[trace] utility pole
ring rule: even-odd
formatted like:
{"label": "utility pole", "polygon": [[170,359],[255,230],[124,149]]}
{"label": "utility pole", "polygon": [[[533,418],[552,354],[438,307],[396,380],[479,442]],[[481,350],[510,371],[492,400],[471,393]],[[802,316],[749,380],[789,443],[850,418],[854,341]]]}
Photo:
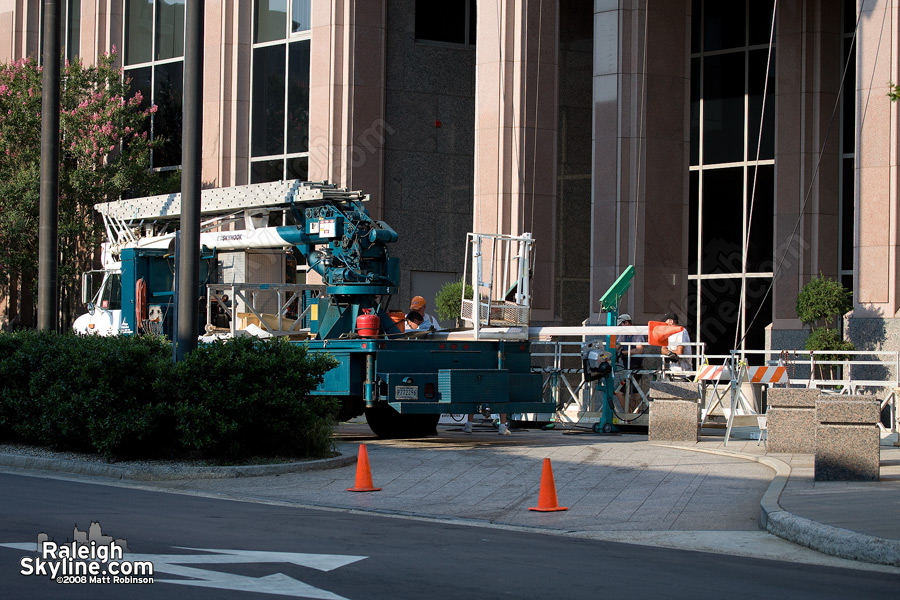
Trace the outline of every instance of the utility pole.
{"label": "utility pole", "polygon": [[58,327],[58,209],[60,134],[60,81],[61,45],[60,41],[61,21],[59,0],[44,0],[42,93],[39,240],[38,273],[38,329],[56,331]]}
{"label": "utility pole", "polygon": [[183,105],[182,181],[181,196],[182,210],[180,222],[179,260],[177,264],[178,294],[176,299],[177,327],[175,336],[176,350],[176,359],[180,361],[191,351],[196,349],[199,332],[199,306],[200,219],[201,199],[202,136],[203,38],[204,0],[186,0],[185,18],[184,96]]}

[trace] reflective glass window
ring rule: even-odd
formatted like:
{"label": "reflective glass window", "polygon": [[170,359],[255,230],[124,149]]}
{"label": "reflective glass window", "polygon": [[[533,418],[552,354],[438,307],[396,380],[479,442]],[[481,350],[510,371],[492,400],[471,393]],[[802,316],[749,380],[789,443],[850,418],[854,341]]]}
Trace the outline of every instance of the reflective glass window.
{"label": "reflective glass window", "polygon": [[[771,295],[766,295],[773,271],[774,157],[775,127],[775,54],[774,47],[767,81],[768,46],[774,0],[744,1],[692,0],[690,148],[689,272],[690,276],[688,321],[710,354],[726,354],[738,342],[739,347],[756,348],[763,346],[765,328],[771,321]],[[745,303],[741,308],[741,281],[747,281]],[[756,164],[758,146],[760,163]]]}
{"label": "reflective glass window", "polygon": [[703,181],[702,216],[704,226],[702,232],[703,239],[702,270],[704,274],[740,273],[742,269],[743,211],[744,176],[742,167],[721,169],[709,169],[702,172]]}
{"label": "reflective glass window", "polygon": [[308,30],[310,29],[311,0],[292,0],[291,21],[291,32],[295,33]]}
{"label": "reflective glass window", "polygon": [[255,48],[253,55],[253,69],[252,92],[253,94],[251,156],[264,156],[284,153],[285,109],[285,49],[283,45],[277,45]]}
{"label": "reflective glass window", "polygon": [[273,181],[278,181],[283,179],[283,159],[275,160],[257,161],[251,162],[251,168],[250,173],[251,183],[261,183]]}
{"label": "reflective glass window", "polygon": [[287,10],[287,0],[256,0],[254,15],[254,42],[259,43],[279,40],[286,38]]}
{"label": "reflective glass window", "polygon": [[125,65],[149,62],[152,58],[153,36],[152,32],[153,18],[153,0],[125,0],[125,29],[124,34],[125,56]]}
{"label": "reflective glass window", "polygon": [[750,0],[749,5],[749,45],[769,44],[771,28],[774,0]]}
{"label": "reflective glass window", "polygon": [[853,267],[855,230],[854,223],[854,198],[855,176],[854,157],[843,158],[842,165],[842,190],[841,213],[841,262],[840,269],[852,271]]}
{"label": "reflective glass window", "polygon": [[[148,66],[134,69],[129,69],[124,72],[124,76],[129,82],[129,94],[133,96],[136,92],[140,92],[142,98],[140,108],[145,109],[151,105],[153,89],[152,82],[152,67]],[[144,129],[149,136],[151,133],[152,119],[148,118],[144,120]]]}
{"label": "reflective glass window", "polygon": [[744,71],[744,53],[729,53],[704,57],[703,88],[703,164],[734,162],[743,160],[744,136],[744,96],[745,92]]}
{"label": "reflective glass window", "polygon": [[752,220],[748,222],[749,232],[749,242],[747,246],[747,272],[769,272],[774,270],[773,256],[774,242],[774,230],[772,224],[774,212],[774,165],[760,165],[754,191],[754,175],[755,167],[748,167],[747,196],[747,209],[749,214],[752,201]]}
{"label": "reflective glass window", "polygon": [[289,87],[287,97],[288,120],[287,125],[287,153],[308,152],[309,118],[309,82],[310,60],[310,42],[306,40],[290,43],[288,60],[289,70]]}
{"label": "reflective glass window", "polygon": [[691,70],[692,76],[690,81],[691,89],[690,122],[690,165],[698,165],[700,161],[700,141],[701,97],[701,79],[700,58],[691,58]]}
{"label": "reflective glass window", "polygon": [[[747,86],[748,90],[748,123],[747,154],[748,160],[755,160],[759,145],[759,159],[774,159],[775,119],[775,76],[774,67],[769,69],[768,86],[766,90],[766,69],[768,57],[768,50],[759,49],[748,52],[749,65]],[[766,97],[765,115],[761,115],[762,101],[764,92]],[[759,137],[759,131],[762,116],[763,129],[761,141]],[[771,56],[771,65],[775,64],[775,50]]]}
{"label": "reflective glass window", "polygon": [[846,72],[843,82],[841,103],[842,113],[842,153],[853,153],[855,149],[855,129],[856,125],[855,110],[856,53],[850,36],[843,39],[843,49],[842,72],[846,67]]}
{"label": "reflective glass window", "polygon": [[153,135],[154,140],[163,140],[163,145],[161,149],[154,151],[153,163],[155,167],[166,167],[181,164],[182,142],[183,77],[183,62],[174,62],[155,66],[154,101],[158,108],[157,112],[154,116]]}
{"label": "reflective glass window", "polygon": [[689,273],[694,274],[699,273],[699,267],[697,263],[697,241],[699,233],[699,185],[700,171],[693,170],[689,174],[689,233],[688,254],[688,267]]}
{"label": "reflective glass window", "polygon": [[68,0],[66,7],[66,38],[65,57],[69,59],[79,56],[81,16],[81,0]]}
{"label": "reflective glass window", "polygon": [[307,181],[308,179],[308,157],[306,156],[288,158],[286,162],[286,174],[285,179],[297,179]]}
{"label": "reflective glass window", "polygon": [[692,13],[691,36],[691,53],[699,53],[701,50],[701,35],[700,18],[702,9],[701,0],[692,0]]}
{"label": "reflective glass window", "polygon": [[711,1],[707,0],[704,4],[703,14],[704,44],[703,51],[708,52],[739,47],[746,45],[746,2],[742,0],[719,0]]}
{"label": "reflective glass window", "polygon": [[305,155],[309,149],[310,34],[311,0],[258,0],[255,4],[255,26],[251,81],[250,177],[253,182],[269,181],[283,179],[307,179],[308,160]]}
{"label": "reflective glass window", "polygon": [[156,59],[161,60],[184,56],[184,20],[185,0],[159,0],[157,4],[156,21]]}

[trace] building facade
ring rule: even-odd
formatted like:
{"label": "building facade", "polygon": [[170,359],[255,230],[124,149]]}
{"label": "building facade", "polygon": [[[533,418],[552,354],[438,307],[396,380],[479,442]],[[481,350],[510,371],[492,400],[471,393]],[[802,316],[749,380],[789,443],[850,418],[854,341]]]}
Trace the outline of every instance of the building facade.
{"label": "building facade", "polygon": [[[402,278],[398,309],[414,294],[431,299],[440,285],[462,275],[466,232],[532,234],[536,240],[533,321],[568,325],[600,320],[598,298],[630,263],[637,274],[620,310],[643,322],[673,310],[713,355],[735,348],[801,348],[806,334],[794,310],[799,289],[818,273],[838,279],[853,292],[854,304],[844,331],[861,348],[895,347],[900,339],[898,272],[898,112],[886,93],[897,80],[900,7],[888,0],[781,0],[773,16],[774,0],[450,0],[438,3],[421,0],[227,0],[206,3],[204,43],[203,183],[210,188],[289,178],[327,180],[372,194],[370,211],[398,230]],[[90,61],[114,48],[132,87],[158,106],[150,134],[168,139],[166,149],[153,155],[153,169],[179,169],[185,0],[65,0],[64,51]],[[0,0],[0,61],[40,52],[40,1]]]}

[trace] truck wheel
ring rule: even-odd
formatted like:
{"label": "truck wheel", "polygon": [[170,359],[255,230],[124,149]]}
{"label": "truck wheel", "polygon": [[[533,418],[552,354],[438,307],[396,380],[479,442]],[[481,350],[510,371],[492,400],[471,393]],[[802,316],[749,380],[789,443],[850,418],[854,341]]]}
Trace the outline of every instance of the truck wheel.
{"label": "truck wheel", "polygon": [[365,409],[366,418],[370,428],[376,436],[383,438],[402,438],[423,437],[435,433],[436,427],[441,415],[400,414],[387,404],[378,404],[373,407]]}

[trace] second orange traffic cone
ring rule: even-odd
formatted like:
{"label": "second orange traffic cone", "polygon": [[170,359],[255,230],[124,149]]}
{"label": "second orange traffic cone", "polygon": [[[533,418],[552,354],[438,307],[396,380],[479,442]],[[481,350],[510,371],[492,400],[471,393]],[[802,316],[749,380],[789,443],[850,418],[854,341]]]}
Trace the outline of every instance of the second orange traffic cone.
{"label": "second orange traffic cone", "polygon": [[357,468],[354,487],[346,489],[347,491],[358,492],[364,492],[379,491],[382,489],[374,487],[369,465],[367,450],[365,444],[360,444],[357,464]]}
{"label": "second orange traffic cone", "polygon": [[563,511],[568,510],[568,507],[560,507],[558,503],[550,458],[545,458],[543,462],[543,467],[539,497],[539,502],[537,507],[530,507],[529,510],[542,512]]}

